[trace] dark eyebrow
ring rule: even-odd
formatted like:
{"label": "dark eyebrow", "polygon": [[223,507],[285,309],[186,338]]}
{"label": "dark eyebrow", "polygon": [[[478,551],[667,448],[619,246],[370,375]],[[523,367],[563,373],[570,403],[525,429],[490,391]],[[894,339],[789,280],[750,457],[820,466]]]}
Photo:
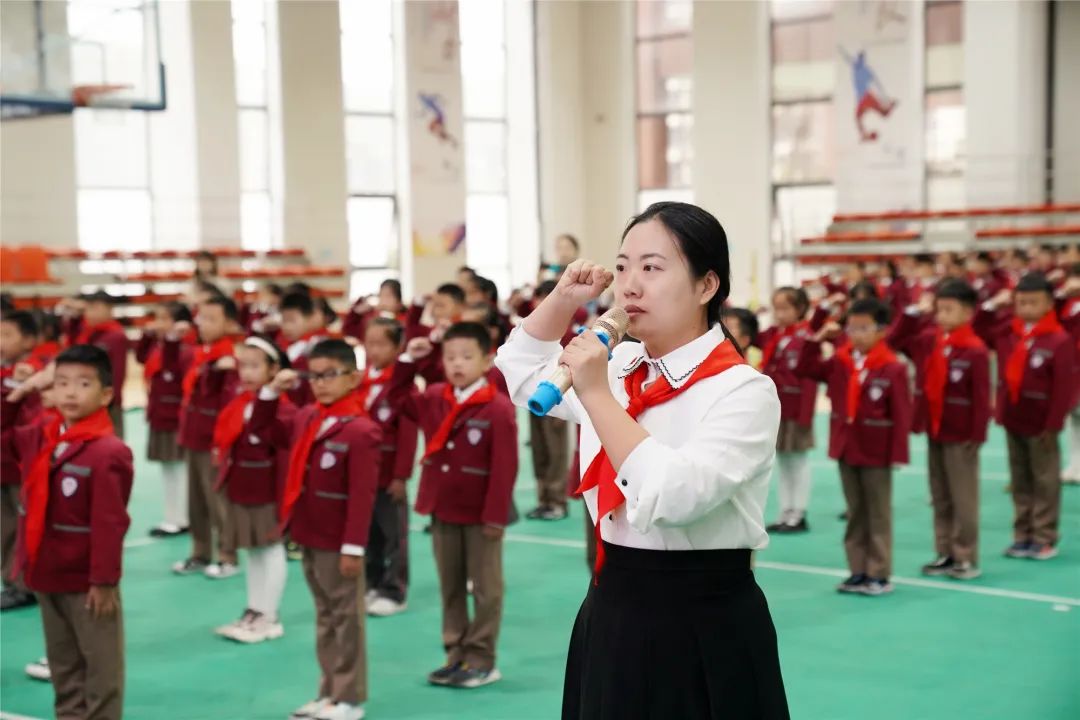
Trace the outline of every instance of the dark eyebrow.
{"label": "dark eyebrow", "polygon": [[[659,253],[648,253],[643,255],[638,259],[643,260],[651,258],[658,258],[662,260],[668,259],[663,255]],[[626,255],[621,253],[617,255],[616,259],[622,259],[627,260],[631,259]]]}

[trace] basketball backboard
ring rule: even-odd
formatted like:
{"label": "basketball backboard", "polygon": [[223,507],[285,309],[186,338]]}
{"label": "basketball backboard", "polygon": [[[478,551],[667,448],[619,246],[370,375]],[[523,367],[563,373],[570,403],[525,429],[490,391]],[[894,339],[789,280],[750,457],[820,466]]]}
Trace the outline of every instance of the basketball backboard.
{"label": "basketball backboard", "polygon": [[164,67],[161,57],[157,0],[2,0],[0,8],[0,117],[8,119],[69,112],[78,107],[110,108],[144,110],[163,110],[166,106]]}

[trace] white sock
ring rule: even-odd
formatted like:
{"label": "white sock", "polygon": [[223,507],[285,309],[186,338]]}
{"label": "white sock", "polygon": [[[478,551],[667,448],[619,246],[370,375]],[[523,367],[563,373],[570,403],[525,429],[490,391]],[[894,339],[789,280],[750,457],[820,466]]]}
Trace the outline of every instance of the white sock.
{"label": "white sock", "polygon": [[777,453],[776,458],[778,499],[780,512],[779,521],[784,523],[788,520],[793,504],[793,487],[791,479],[791,467],[790,460],[792,453]]}
{"label": "white sock", "polygon": [[164,508],[164,522],[180,529],[189,526],[187,495],[187,486],[186,465],[182,462],[169,462],[162,463]]}
{"label": "white sock", "polygon": [[1073,475],[1080,475],[1080,413],[1074,412],[1069,415],[1069,453],[1068,474]]}
{"label": "white sock", "polygon": [[263,557],[258,548],[250,549],[247,555],[246,574],[247,608],[261,612],[262,600],[262,590],[265,584],[264,574],[265,576]]}
{"label": "white sock", "polygon": [[792,484],[791,505],[793,522],[797,522],[805,516],[808,507],[811,485],[811,473],[808,453],[801,452],[789,454],[788,467]]}
{"label": "white sock", "polygon": [[[274,620],[278,619],[278,614],[287,576],[287,559],[284,546],[281,542],[270,546],[252,549],[249,554],[249,604],[251,608]],[[252,568],[256,568],[256,572],[252,574]]]}

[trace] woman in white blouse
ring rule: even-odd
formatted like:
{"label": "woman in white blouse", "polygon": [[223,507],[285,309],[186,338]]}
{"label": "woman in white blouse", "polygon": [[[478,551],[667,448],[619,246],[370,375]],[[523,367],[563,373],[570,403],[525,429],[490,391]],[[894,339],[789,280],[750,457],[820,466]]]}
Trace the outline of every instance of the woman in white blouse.
{"label": "woman in white blouse", "polygon": [[[658,202],[628,223],[612,273],[586,260],[569,265],[556,287],[511,336],[496,358],[516,404],[525,405],[535,389],[561,364],[570,369],[574,385],[551,414],[580,423],[584,497],[601,540],[596,574],[574,624],[567,664],[562,715],[564,719],[788,718],[772,618],[750,567],[750,551],[767,546],[763,515],[781,409],[773,382],[749,366],[719,319],[731,286],[726,234],[716,218],[694,205]],[[620,343],[609,361],[607,348],[589,331],[562,349],[559,342],[577,308],[600,295],[614,279],[616,303],[630,314],[629,334],[641,341]]]}

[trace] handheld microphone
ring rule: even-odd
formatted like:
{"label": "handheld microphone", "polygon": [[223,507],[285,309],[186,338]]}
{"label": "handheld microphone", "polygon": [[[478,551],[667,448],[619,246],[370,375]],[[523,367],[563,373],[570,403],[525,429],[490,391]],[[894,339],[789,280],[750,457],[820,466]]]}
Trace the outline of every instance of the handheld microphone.
{"label": "handheld microphone", "polygon": [[[537,416],[544,416],[553,408],[561,403],[563,396],[573,384],[569,369],[561,364],[546,381],[541,382],[528,401],[528,407],[531,413]],[[595,321],[591,329],[609,350],[619,343],[627,333],[629,322],[629,317],[625,310],[619,307],[613,307]]]}

